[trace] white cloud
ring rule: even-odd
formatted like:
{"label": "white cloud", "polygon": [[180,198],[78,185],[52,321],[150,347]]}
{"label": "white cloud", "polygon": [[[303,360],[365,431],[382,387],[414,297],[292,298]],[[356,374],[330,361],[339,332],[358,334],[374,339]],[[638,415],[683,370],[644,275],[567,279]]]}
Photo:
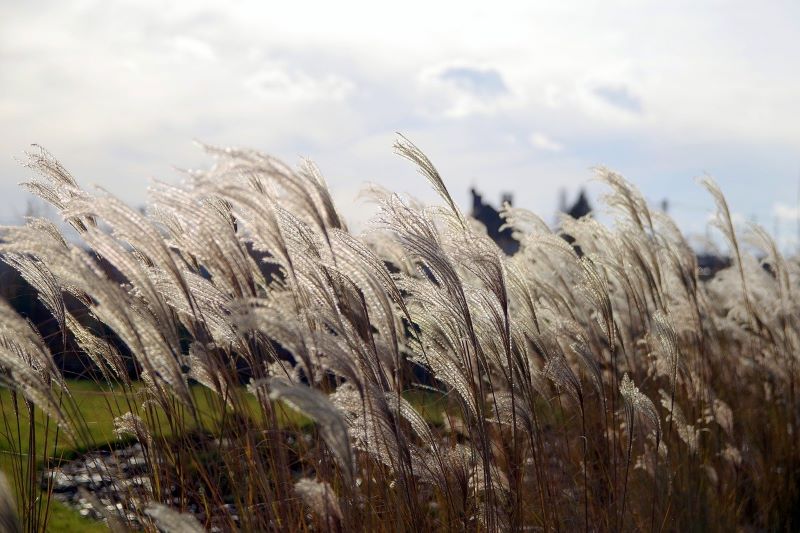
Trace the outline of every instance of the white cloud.
{"label": "white cloud", "polygon": [[471,64],[464,62],[456,62],[426,68],[421,71],[418,78],[423,100],[423,113],[433,116],[440,116],[456,119],[477,115],[491,116],[496,114],[513,103],[513,96],[501,72],[492,66]]}
{"label": "white cloud", "polygon": [[245,80],[245,86],[260,97],[283,103],[304,102],[344,101],[355,89],[354,83],[339,76],[332,75],[316,78],[296,69],[290,69],[280,64],[264,65],[254,74]]}
{"label": "white cloud", "polygon": [[594,95],[613,107],[629,113],[638,114],[642,113],[642,102],[638,95],[632,92],[630,88],[623,84],[617,85],[601,85],[594,87],[592,91]]}
{"label": "white cloud", "polygon": [[781,203],[776,203],[773,207],[773,215],[782,221],[797,221],[800,217],[800,206],[791,206]]}
{"label": "white cloud", "polygon": [[188,58],[206,61],[213,61],[217,59],[217,56],[211,45],[199,39],[190,36],[178,35],[173,38],[172,43],[175,49],[179,54],[184,55]]}
{"label": "white cloud", "polygon": [[534,147],[541,150],[551,152],[561,152],[564,148],[562,144],[553,140],[547,136],[541,133],[535,133],[530,136],[530,144]]}

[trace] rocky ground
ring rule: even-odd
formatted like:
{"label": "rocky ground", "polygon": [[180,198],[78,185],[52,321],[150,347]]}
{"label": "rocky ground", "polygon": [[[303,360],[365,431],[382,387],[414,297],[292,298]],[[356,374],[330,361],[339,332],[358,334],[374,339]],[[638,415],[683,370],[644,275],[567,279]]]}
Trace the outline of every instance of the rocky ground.
{"label": "rocky ground", "polygon": [[[59,467],[46,471],[42,480],[42,489],[47,490],[48,479],[52,484],[53,496],[59,501],[78,510],[81,515],[106,521],[111,525],[122,525],[132,529],[142,528],[142,521],[147,519],[142,512],[141,502],[147,501],[152,490],[148,474],[148,462],[139,443],[125,448],[90,452],[78,459],[61,464]],[[187,511],[195,516],[201,523],[205,523],[207,518],[204,510],[190,503]],[[220,515],[230,515],[232,508],[221,510]],[[212,527],[212,531],[224,531],[224,526]],[[175,498],[174,504],[180,505],[179,499]],[[216,521],[212,515],[212,524]]]}

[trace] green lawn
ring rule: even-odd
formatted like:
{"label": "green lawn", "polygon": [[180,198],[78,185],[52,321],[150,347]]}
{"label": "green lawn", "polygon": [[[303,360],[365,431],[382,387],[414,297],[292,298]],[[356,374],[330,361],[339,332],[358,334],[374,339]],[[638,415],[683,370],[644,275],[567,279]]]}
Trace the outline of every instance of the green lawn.
{"label": "green lawn", "polygon": [[[53,423],[47,424],[42,412],[34,409],[36,467],[39,472],[44,466],[45,459],[71,458],[88,448],[107,445],[115,440],[113,434],[113,417],[128,410],[114,404],[118,399],[115,393],[101,390],[92,382],[74,381],[68,383],[76,404],[86,421],[86,442],[75,443],[67,441],[61,433],[55,446],[57,433]],[[20,417],[16,417],[14,398],[10,390],[3,387],[0,391],[0,408],[4,418],[0,426],[0,467],[13,485],[15,480],[27,475],[27,465],[14,457],[27,455],[30,445],[28,439],[31,422],[22,397],[18,395],[16,407],[21,410]],[[52,510],[48,529],[55,531],[95,532],[108,530],[104,524],[81,516],[73,509],[52,500],[51,505]]]}
{"label": "green lawn", "polygon": [[[65,401],[65,409],[71,412],[76,408],[80,415],[73,418],[83,420],[79,442],[70,442],[56,428],[52,421],[48,424],[42,412],[35,408],[34,413],[36,467],[40,472],[47,461],[69,460],[88,450],[123,444],[114,434],[114,418],[129,411],[141,409],[141,399],[136,391],[142,388],[137,385],[127,396],[117,387],[103,387],[91,381],[69,381],[68,386],[74,401],[74,408]],[[8,388],[0,388],[0,410],[4,416],[0,426],[0,468],[6,475],[12,485],[28,472],[25,464],[15,460],[15,456],[25,456],[30,448],[29,437],[30,419],[22,397],[18,395],[16,405],[21,411],[19,418],[15,414],[15,405],[12,393]],[[87,532],[108,530],[103,524],[80,516],[76,511],[53,500],[49,528],[54,531],[82,531]],[[217,409],[212,409],[213,402],[217,402],[214,393],[200,386],[192,387],[192,392],[202,426],[207,426],[215,423]],[[154,432],[170,436],[172,430],[161,409],[155,409],[154,413],[159,425]],[[292,422],[302,425],[309,421],[289,410],[282,410],[282,423]],[[251,412],[256,414],[257,406],[256,399],[241,389],[242,397]]]}

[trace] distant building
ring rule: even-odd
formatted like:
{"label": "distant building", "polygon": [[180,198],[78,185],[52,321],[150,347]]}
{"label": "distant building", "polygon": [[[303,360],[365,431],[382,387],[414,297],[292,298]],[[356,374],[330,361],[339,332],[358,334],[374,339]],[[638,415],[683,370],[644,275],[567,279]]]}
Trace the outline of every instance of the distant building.
{"label": "distant building", "polygon": [[[696,255],[697,260],[698,276],[701,281],[707,281],[713,278],[716,274],[718,272],[731,266],[733,261],[728,257],[711,253],[703,252]],[[769,270],[768,265],[764,264],[765,269]]]}
{"label": "distant building", "polygon": [[[566,201],[566,191],[562,189],[560,197],[560,202],[559,211],[570,216],[572,219],[578,219],[591,214],[593,210],[588,200],[585,190],[581,188],[578,197],[573,205],[568,207]],[[583,255],[580,246],[574,245],[575,239],[570,235],[562,231],[559,235],[570,244],[573,245],[574,250],[579,256]]]}
{"label": "distant building", "polygon": [[[514,255],[519,249],[519,242],[513,237],[511,228],[500,229],[504,222],[498,209],[489,204],[484,202],[482,195],[473,187],[470,191],[472,196],[472,205],[471,216],[483,224],[487,228],[487,233],[507,255]],[[571,206],[567,206],[566,199],[566,192],[562,189],[559,210],[576,219],[589,215],[592,211],[592,207],[588,200],[585,190],[581,189],[577,199]],[[505,192],[501,197],[501,205],[507,203],[513,206],[513,195]],[[562,233],[562,237],[570,243],[574,242],[573,237]]]}
{"label": "distant building", "polygon": [[575,219],[579,219],[592,213],[593,210],[588,200],[585,189],[581,189],[577,198],[573,205],[568,207],[566,201],[566,191],[562,188],[561,193],[559,211],[568,215]]}
{"label": "distant building", "polygon": [[[471,189],[472,203],[471,216],[486,226],[487,233],[507,255],[514,255],[519,249],[520,244],[512,235],[511,228],[500,229],[504,222],[498,209],[489,204],[484,202],[482,195],[473,188]],[[580,190],[573,204],[568,204],[566,189],[561,189],[559,197],[559,212],[576,219],[590,215],[594,211],[584,188]],[[709,280],[719,271],[731,266],[731,258],[710,253],[697,253],[698,278],[703,281]],[[579,256],[583,255],[581,248],[575,244],[575,239],[570,235],[562,231],[558,231],[559,235],[572,246]],[[513,205],[513,195],[505,192],[501,197],[501,205],[506,203]],[[668,200],[664,199],[661,203],[662,211],[666,212],[669,207]],[[765,265],[765,269],[769,270],[769,266]]]}
{"label": "distant building", "polygon": [[[504,221],[500,215],[499,210],[488,204],[483,201],[482,195],[473,188],[470,190],[472,197],[472,207],[471,216],[483,224],[487,228],[487,233],[507,255],[513,255],[519,250],[519,242],[513,237],[511,228],[505,228],[501,230]],[[513,205],[513,196],[508,193],[504,193],[501,198],[501,205],[506,203]]]}

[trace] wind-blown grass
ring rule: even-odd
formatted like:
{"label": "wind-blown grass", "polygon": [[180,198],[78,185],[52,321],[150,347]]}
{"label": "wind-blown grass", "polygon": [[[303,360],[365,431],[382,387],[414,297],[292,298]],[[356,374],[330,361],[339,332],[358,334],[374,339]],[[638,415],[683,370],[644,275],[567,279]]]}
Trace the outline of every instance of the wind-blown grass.
{"label": "wind-blown grass", "polygon": [[[782,256],[768,234],[756,226],[737,234],[722,192],[710,181],[705,182],[718,208],[716,224],[729,244],[734,264],[706,282],[699,281],[695,254],[668,215],[651,209],[633,186],[609,170],[596,171],[610,191],[605,201],[616,217],[610,226],[589,218],[561,221],[572,246],[525,209],[509,208],[503,213],[520,244],[520,253],[507,258],[479,225],[460,212],[433,163],[404,137],[394,149],[414,164],[442,198],[442,206],[425,207],[385,191],[372,191],[380,209],[371,231],[359,236],[349,233],[316,166],[307,162],[296,170],[271,157],[252,151],[206,147],[217,162],[209,171],[189,173],[181,186],[155,184],[146,215],[103,193],[91,196],[46,152],[36,149],[28,162],[40,177],[26,186],[53,205],[82,241],[65,240],[54,225],[39,218],[1,231],[0,252],[37,290],[44,305],[93,362],[97,382],[114,390],[113,401],[97,411],[145,449],[153,493],[129,500],[128,509],[147,527],[199,527],[194,518],[180,515],[192,506],[203,510],[204,526],[248,530],[672,530],[795,529],[800,526],[797,372],[800,337],[797,292],[800,264]],[[35,328],[4,305],[0,341],[1,378],[16,396],[17,410],[2,410],[7,429],[26,419],[58,428],[59,441],[89,448],[96,440],[75,384],[65,380]],[[24,527],[32,531],[47,524],[48,505],[34,505],[37,461],[57,446],[55,433],[42,444],[31,431],[12,469]],[[286,419],[292,405],[309,418]]]}

